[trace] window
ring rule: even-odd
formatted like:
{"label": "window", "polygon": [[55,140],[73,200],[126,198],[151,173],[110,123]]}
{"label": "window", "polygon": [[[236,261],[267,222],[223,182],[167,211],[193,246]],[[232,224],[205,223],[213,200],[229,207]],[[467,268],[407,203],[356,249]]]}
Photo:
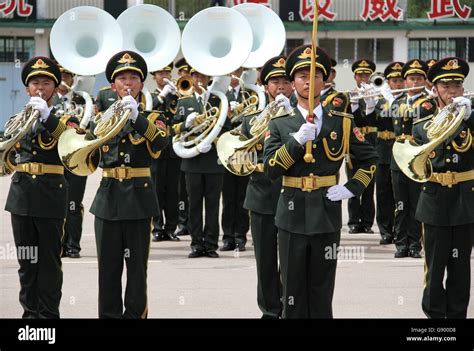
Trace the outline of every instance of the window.
{"label": "window", "polygon": [[393,60],[394,43],[393,39],[376,39],[376,60],[374,61],[383,62],[392,62]]}
{"label": "window", "polygon": [[23,62],[29,59],[34,56],[35,46],[34,38],[30,37],[0,37],[0,62],[13,62],[17,59]]}
{"label": "window", "polygon": [[427,60],[432,58],[437,60],[445,57],[454,56],[466,59],[471,62],[474,61],[474,55],[471,54],[472,51],[471,44],[474,38],[424,38],[422,39],[417,38],[409,40],[409,50],[408,55],[409,60],[412,59],[418,58],[422,60]]}
{"label": "window", "polygon": [[355,41],[354,39],[339,39],[338,42],[338,55],[337,60],[340,64],[346,60],[349,62],[353,62],[354,61]]}
{"label": "window", "polygon": [[336,40],[334,39],[320,39],[318,45],[319,46],[325,50],[330,56],[330,57],[335,59],[336,57]]}
{"label": "window", "polygon": [[357,39],[357,59],[368,59],[373,61],[374,59],[374,39]]}
{"label": "window", "polygon": [[287,39],[286,44],[285,52],[287,57],[292,51],[293,51],[293,49],[304,44],[304,40],[302,39]]}

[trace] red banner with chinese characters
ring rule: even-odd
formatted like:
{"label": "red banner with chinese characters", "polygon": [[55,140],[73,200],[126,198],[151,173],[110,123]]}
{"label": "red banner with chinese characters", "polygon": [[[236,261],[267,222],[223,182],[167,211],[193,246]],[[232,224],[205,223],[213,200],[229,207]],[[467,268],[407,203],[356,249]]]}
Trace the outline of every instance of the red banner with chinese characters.
{"label": "red banner with chinese characters", "polygon": [[13,14],[19,17],[28,17],[32,15],[33,11],[33,6],[29,4],[26,0],[4,0],[2,3],[0,0],[0,17],[7,17]]}

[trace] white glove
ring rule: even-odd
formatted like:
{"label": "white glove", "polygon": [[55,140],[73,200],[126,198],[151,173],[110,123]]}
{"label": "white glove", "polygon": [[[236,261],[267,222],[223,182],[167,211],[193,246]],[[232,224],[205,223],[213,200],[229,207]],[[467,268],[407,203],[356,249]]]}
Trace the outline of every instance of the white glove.
{"label": "white glove", "polygon": [[301,126],[298,132],[296,132],[293,136],[296,141],[302,146],[304,146],[307,141],[311,141],[315,139],[316,133],[316,124],[307,122],[305,124],[301,125]]}
{"label": "white glove", "polygon": [[138,112],[138,104],[136,100],[132,96],[128,95],[128,96],[123,97],[121,101],[124,109],[130,109],[131,111],[129,118],[132,122],[133,123],[135,123],[139,113]]}
{"label": "white glove", "polygon": [[285,96],[286,95],[280,94],[275,97],[275,101],[277,102],[278,107],[285,107],[283,108],[287,111],[289,111],[292,109],[290,101],[290,99]]}
{"label": "white glove", "polygon": [[334,201],[340,201],[346,199],[348,199],[354,197],[354,194],[345,187],[346,186],[340,185],[336,185],[329,188],[326,196],[329,200]]}
{"label": "white glove", "polygon": [[198,150],[201,154],[209,152],[212,147],[212,145],[207,143],[202,143],[198,146]]}
{"label": "white glove", "polygon": [[381,88],[380,92],[387,102],[388,100],[390,107],[395,99],[395,98],[392,93],[390,86],[386,83],[384,83]]}
{"label": "white glove", "polygon": [[172,85],[168,84],[166,84],[163,89],[160,93],[159,96],[162,98],[164,98],[171,93],[171,94],[175,95],[176,94],[176,90]]}
{"label": "white glove", "polygon": [[34,109],[39,111],[40,115],[39,119],[43,124],[47,120],[49,116],[52,109],[52,108],[48,107],[47,102],[41,98],[36,96],[32,97],[31,97],[27,105],[32,107]]}
{"label": "white glove", "polygon": [[456,97],[453,99],[453,103],[457,104],[457,110],[459,111],[462,106],[465,106],[466,108],[464,115],[464,120],[468,120],[470,117],[472,110],[471,104],[471,100],[465,97],[461,96],[457,97]]}
{"label": "white glove", "polygon": [[185,127],[188,129],[192,126],[194,121],[199,114],[196,112],[192,112],[194,113],[189,114],[186,119],[185,123]]}
{"label": "white glove", "polygon": [[366,115],[368,115],[372,113],[375,109],[376,103],[375,97],[366,97],[368,98],[364,98],[364,100],[366,104]]}
{"label": "white glove", "polygon": [[237,101],[231,101],[229,102],[230,106],[230,111],[234,111],[235,109],[239,104]]}

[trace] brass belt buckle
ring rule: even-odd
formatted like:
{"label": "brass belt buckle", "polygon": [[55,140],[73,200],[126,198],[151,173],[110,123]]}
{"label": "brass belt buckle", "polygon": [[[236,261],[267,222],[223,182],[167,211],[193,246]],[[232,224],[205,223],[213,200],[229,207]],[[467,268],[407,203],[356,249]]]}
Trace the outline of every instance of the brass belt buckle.
{"label": "brass belt buckle", "polygon": [[131,167],[119,167],[115,168],[115,178],[119,180],[119,181],[123,181],[125,179],[131,179],[130,168]]}
{"label": "brass belt buckle", "polygon": [[457,182],[455,177],[455,173],[448,172],[446,173],[440,173],[437,175],[438,181],[442,186],[448,186],[449,188],[453,187],[451,186],[458,183]]}
{"label": "brass belt buckle", "polygon": [[382,132],[382,139],[387,140],[388,140],[390,136],[389,134],[390,132],[386,130]]}
{"label": "brass belt buckle", "polygon": [[27,172],[31,174],[32,175],[43,175],[43,169],[42,164],[38,163],[30,163],[28,164],[27,165]]}
{"label": "brass belt buckle", "polygon": [[316,177],[312,174],[308,175],[310,176],[305,176],[300,179],[302,179],[302,183],[301,190],[304,191],[310,192],[316,189],[317,184],[316,183]]}

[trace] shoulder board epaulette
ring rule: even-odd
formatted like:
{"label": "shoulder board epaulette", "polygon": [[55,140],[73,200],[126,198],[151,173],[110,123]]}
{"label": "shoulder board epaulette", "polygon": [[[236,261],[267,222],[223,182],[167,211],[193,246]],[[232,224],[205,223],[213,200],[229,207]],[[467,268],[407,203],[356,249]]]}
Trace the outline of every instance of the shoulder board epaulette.
{"label": "shoulder board epaulette", "polygon": [[105,86],[101,88],[100,87],[100,91],[109,90],[111,90],[111,87],[109,86]]}
{"label": "shoulder board epaulette", "polygon": [[186,96],[182,96],[178,98],[178,101],[181,100],[187,99],[193,97],[193,95],[184,95]]}
{"label": "shoulder board epaulette", "polygon": [[291,110],[290,112],[283,113],[272,117],[271,120],[278,119],[284,117],[288,117],[288,116],[292,117],[296,115],[294,111],[295,110]]}
{"label": "shoulder board epaulette", "polygon": [[432,115],[434,114],[430,115],[415,121],[413,121],[413,125],[419,124],[419,123],[427,121],[433,118],[434,115]]}
{"label": "shoulder board epaulette", "polygon": [[333,116],[343,117],[348,118],[353,118],[353,115],[348,113],[336,111],[334,110],[330,110],[328,114],[332,117]]}

